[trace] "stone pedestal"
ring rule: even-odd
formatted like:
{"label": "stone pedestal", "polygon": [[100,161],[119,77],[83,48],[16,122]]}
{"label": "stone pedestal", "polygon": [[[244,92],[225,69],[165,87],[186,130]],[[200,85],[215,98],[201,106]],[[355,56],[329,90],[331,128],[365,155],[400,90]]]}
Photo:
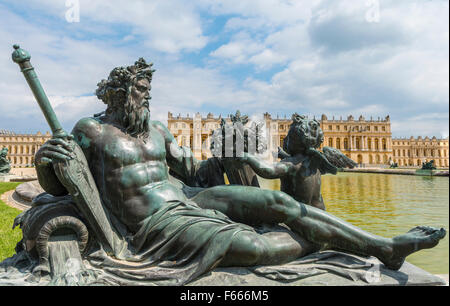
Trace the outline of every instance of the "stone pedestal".
{"label": "stone pedestal", "polygon": [[18,177],[16,175],[6,174],[7,175],[3,174],[0,174],[0,182],[9,182],[14,179]]}
{"label": "stone pedestal", "polygon": [[[309,275],[305,277],[294,280],[281,280],[271,279],[251,272],[245,268],[229,268],[217,269],[208,275],[188,285],[193,286],[444,286],[448,285],[445,280],[406,262],[399,271],[395,271],[387,269],[375,259],[374,261],[379,263],[379,270],[375,269],[370,269],[365,273],[359,276],[350,274],[344,276],[338,272],[329,271],[315,275]],[[277,278],[274,272],[273,277]]]}
{"label": "stone pedestal", "polygon": [[[373,257],[362,257],[339,252],[325,251],[312,254],[285,265],[277,266],[241,267],[218,268],[187,284],[189,286],[444,286],[448,283],[440,277],[431,274],[409,263],[405,262],[399,271],[388,270],[379,260]],[[0,263],[0,286],[10,285],[49,285],[51,280],[48,276],[40,279],[32,278],[32,272],[36,264],[24,265],[24,256],[16,256]],[[155,285],[150,279],[131,280],[126,278],[126,274],[121,276],[110,274],[106,271],[95,269],[86,259],[84,263],[86,274],[96,276],[81,284],[86,285]],[[21,257],[22,263],[20,268],[16,267],[14,262],[18,262]]]}

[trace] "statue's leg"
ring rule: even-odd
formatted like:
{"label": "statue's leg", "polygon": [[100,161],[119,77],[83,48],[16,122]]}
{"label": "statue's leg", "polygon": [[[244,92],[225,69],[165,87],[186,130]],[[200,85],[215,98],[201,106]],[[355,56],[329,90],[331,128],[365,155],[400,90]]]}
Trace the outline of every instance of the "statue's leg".
{"label": "statue's leg", "polygon": [[285,232],[273,232],[262,234],[251,232],[240,232],[234,236],[231,246],[224,258],[221,262],[220,266],[224,267],[229,266],[244,266],[267,265],[279,265],[287,263],[301,257],[305,256],[318,250],[318,246],[309,242],[293,233]]}
{"label": "statue's leg", "polygon": [[191,199],[201,207],[207,209],[214,209],[223,213],[234,221],[252,225],[285,223],[289,220],[295,219],[300,213],[300,207],[297,202],[284,192],[261,189],[256,187],[233,185],[223,185],[206,189]]}
{"label": "statue's leg", "polygon": [[371,234],[324,211],[310,206],[299,203],[301,210],[301,214],[295,220],[286,223],[290,228],[301,236],[315,243],[320,244],[324,248],[334,249],[346,251],[351,253],[378,257],[388,268],[395,269],[399,269],[408,255],[425,248],[431,248],[437,245],[440,239],[445,238],[446,232],[443,228],[439,229],[428,227],[418,227],[414,228],[407,233],[393,238],[386,238]]}
{"label": "statue's leg", "polygon": [[445,230],[428,227],[417,227],[405,234],[392,238],[386,238],[371,234],[340,219],[322,210],[298,202],[288,195],[282,192],[243,186],[218,186],[202,192],[192,199],[204,208],[217,209],[236,221],[249,224],[268,223],[284,223],[302,237],[325,248],[341,250],[356,254],[375,256],[392,269],[399,269],[406,256],[421,249],[434,247],[446,234]]}

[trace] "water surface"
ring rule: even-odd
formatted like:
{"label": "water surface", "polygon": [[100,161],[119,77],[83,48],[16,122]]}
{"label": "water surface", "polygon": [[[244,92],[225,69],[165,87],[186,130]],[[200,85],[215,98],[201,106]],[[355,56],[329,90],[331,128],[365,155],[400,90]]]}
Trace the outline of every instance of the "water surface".
{"label": "water surface", "polygon": [[[322,177],[322,193],[328,212],[372,233],[386,237],[392,237],[406,232],[417,225],[424,225],[438,227],[444,227],[448,233],[449,225],[449,177],[435,177],[377,174],[353,173],[338,173],[338,175],[326,175]],[[449,240],[448,235],[434,248],[418,252],[408,257],[407,261],[423,269],[435,274],[449,274]],[[263,188],[279,190],[280,180],[270,180],[259,179]]]}

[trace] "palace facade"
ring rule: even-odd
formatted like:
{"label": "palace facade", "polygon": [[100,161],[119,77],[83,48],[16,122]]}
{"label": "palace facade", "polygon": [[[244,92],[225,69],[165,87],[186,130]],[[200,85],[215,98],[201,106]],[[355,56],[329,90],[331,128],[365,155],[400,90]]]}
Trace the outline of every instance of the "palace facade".
{"label": "palace facade", "polygon": [[[393,152],[390,119],[389,117],[375,119],[371,118],[367,120],[361,115],[356,121],[352,115],[348,116],[345,120],[341,118],[337,119],[333,118],[329,119],[326,115],[322,115],[318,120],[324,133],[324,141],[321,147],[327,146],[339,149],[350,158],[359,164],[369,167],[371,166],[388,165],[393,158]],[[292,121],[285,118],[283,119],[277,118],[273,120],[271,114],[265,113],[264,118],[268,131],[267,135],[271,136],[270,150],[276,151],[278,146],[282,147],[283,141],[286,136]]]}
{"label": "palace facade", "polygon": [[[174,117],[170,111],[168,114],[168,129],[176,139],[179,145],[190,147],[196,159],[206,159],[212,157],[210,150],[210,136],[215,129],[219,128],[222,117],[215,117],[210,112],[204,119],[199,112],[192,117],[188,114],[185,118],[180,115]],[[230,118],[224,118],[227,123],[231,123]]]}
{"label": "palace facade", "polygon": [[[324,133],[324,141],[322,145],[336,148],[362,166],[367,167],[387,167],[392,162],[397,162],[399,166],[421,167],[422,163],[434,159],[436,167],[447,168],[449,164],[448,139],[427,138],[393,139],[392,135],[390,117],[365,119],[362,115],[357,119],[350,115],[345,120],[341,117],[337,119],[333,117],[329,119],[326,115],[322,115],[318,120]],[[175,117],[169,111],[168,116],[168,128],[177,140],[178,144],[190,147],[197,159],[205,159],[211,157],[210,146],[210,136],[213,130],[217,129],[220,125],[221,116],[215,117],[210,112],[205,119],[198,113],[192,117],[179,115]],[[263,117],[265,123],[268,152],[276,152],[278,147],[282,147],[284,139],[287,135],[292,120],[287,118],[272,117],[269,113],[265,113]],[[231,122],[230,117],[225,118],[227,123]],[[273,160],[272,155],[268,154],[268,159]]]}
{"label": "palace facade", "polygon": [[11,163],[11,167],[15,168],[20,167],[28,167],[34,165],[34,156],[38,149],[48,140],[53,136],[48,132],[44,134],[40,132],[33,134],[16,134],[13,132],[4,130],[0,130],[0,150],[5,147],[8,148],[7,158]]}
{"label": "palace facade", "polygon": [[[324,133],[324,141],[322,146],[330,146],[338,149],[359,164],[365,167],[373,167],[387,166],[393,161],[401,167],[421,167],[423,162],[435,160],[435,166],[439,168],[449,168],[449,139],[439,139],[435,137],[401,138],[392,138],[391,125],[389,116],[375,119],[371,118],[367,120],[361,115],[357,120],[351,115],[344,119],[329,118],[323,114],[319,120]],[[215,117],[210,112],[204,119],[199,112],[192,116],[174,116],[169,111],[168,116],[168,127],[180,146],[190,147],[196,159],[206,159],[211,157],[210,146],[210,137],[213,131],[220,127],[221,116]],[[8,157],[12,167],[25,167],[34,165],[34,155],[41,145],[51,138],[51,133],[18,134],[8,131],[0,130],[0,150],[4,147],[8,148]],[[282,147],[292,121],[287,118],[272,117],[268,112],[263,115],[266,131],[265,135],[267,142],[268,152],[276,152],[278,147]],[[224,117],[226,123],[231,123],[230,117]],[[272,154],[267,154],[268,160],[273,160]]]}
{"label": "palace facade", "polygon": [[449,139],[438,139],[435,137],[429,138],[428,136],[424,138],[421,137],[415,138],[411,136],[410,138],[395,138],[392,140],[394,145],[393,150],[393,161],[397,163],[401,166],[421,167],[423,162],[434,160],[435,167],[442,168],[449,168]]}

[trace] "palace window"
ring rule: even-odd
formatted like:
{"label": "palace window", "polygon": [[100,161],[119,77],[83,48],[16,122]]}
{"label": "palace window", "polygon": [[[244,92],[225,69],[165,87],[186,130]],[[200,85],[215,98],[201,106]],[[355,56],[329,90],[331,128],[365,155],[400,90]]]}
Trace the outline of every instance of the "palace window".
{"label": "palace window", "polygon": [[329,147],[333,147],[333,140],[331,137],[328,141],[328,145]]}
{"label": "palace window", "polygon": [[328,131],[329,129],[331,132],[332,128],[332,125],[329,125],[328,127]]}
{"label": "palace window", "polygon": [[340,138],[337,138],[336,141],[336,147],[337,149],[341,149],[341,147]]}

